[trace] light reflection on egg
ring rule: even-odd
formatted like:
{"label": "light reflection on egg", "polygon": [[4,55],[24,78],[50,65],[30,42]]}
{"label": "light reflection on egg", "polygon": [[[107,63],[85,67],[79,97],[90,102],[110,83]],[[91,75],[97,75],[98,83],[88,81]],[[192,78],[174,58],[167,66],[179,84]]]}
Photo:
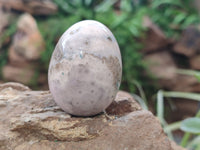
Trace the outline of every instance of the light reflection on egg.
{"label": "light reflection on egg", "polygon": [[63,110],[70,114],[78,116],[90,116],[95,115],[101,112],[107,108],[111,103],[114,99],[120,86],[122,70],[122,66],[120,50],[116,40],[110,30],[104,25],[96,21],[90,20],[86,20],[77,23],[71,26],[62,36],[58,42],[52,55],[49,67],[48,75],[49,87],[55,101]]}

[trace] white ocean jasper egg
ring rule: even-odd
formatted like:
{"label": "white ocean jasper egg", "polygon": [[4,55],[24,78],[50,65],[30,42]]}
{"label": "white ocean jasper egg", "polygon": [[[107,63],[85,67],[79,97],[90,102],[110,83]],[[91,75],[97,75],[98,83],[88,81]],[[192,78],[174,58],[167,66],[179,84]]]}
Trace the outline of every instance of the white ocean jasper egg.
{"label": "white ocean jasper egg", "polygon": [[111,32],[106,26],[99,22],[91,20],[86,20],[77,23],[71,26],[62,36],[58,42],[52,55],[49,67],[48,73],[48,77],[49,87],[55,101],[63,110],[70,114],[78,116],[90,116],[95,115],[101,112],[107,108],[115,98],[120,85],[121,80],[122,68],[121,56],[118,44],[115,38]]}

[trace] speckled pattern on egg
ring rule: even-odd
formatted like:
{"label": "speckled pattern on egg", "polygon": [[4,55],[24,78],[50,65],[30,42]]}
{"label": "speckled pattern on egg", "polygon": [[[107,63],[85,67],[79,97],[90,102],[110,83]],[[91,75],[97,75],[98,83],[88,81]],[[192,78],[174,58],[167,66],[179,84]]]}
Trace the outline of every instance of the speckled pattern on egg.
{"label": "speckled pattern on egg", "polygon": [[52,94],[56,103],[65,111],[70,114],[78,116],[88,116],[95,115],[101,112],[109,106],[114,99],[118,90],[121,81],[122,67],[121,56],[120,52],[119,47],[116,40],[110,30],[105,26],[99,22],[90,20],[86,20],[77,23],[70,27],[62,36],[58,42],[52,55],[51,61],[50,62],[48,75],[49,87]]}

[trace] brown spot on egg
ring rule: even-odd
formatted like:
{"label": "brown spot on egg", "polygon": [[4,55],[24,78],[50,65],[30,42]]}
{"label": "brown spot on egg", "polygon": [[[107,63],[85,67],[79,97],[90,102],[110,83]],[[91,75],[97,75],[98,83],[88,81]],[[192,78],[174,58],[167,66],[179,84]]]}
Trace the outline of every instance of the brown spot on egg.
{"label": "brown spot on egg", "polygon": [[72,104],[73,99],[67,103],[72,106],[73,106],[73,102]]}
{"label": "brown spot on egg", "polygon": [[60,61],[62,58],[62,53],[59,46],[56,46],[57,52],[53,54],[55,55],[52,56],[52,60],[53,59],[56,61]]}
{"label": "brown spot on egg", "polygon": [[86,68],[84,72],[87,74],[89,73],[89,69]]}
{"label": "brown spot on egg", "polygon": [[101,58],[97,56],[91,54],[87,54],[90,55],[96,58],[101,60],[103,63],[103,60],[111,72],[113,76],[113,86],[117,89],[119,88],[116,86],[116,82],[117,84],[120,80],[121,82],[121,76],[122,70],[119,59],[117,57],[111,56],[107,58],[105,57]]}
{"label": "brown spot on egg", "polygon": [[54,68],[56,71],[60,70],[61,66],[58,62],[54,67]]}
{"label": "brown spot on egg", "polygon": [[82,73],[82,68],[79,68],[79,71],[77,72]]}
{"label": "brown spot on egg", "polygon": [[72,35],[79,31],[79,28],[75,29],[77,30],[73,30],[68,34]]}
{"label": "brown spot on egg", "polygon": [[74,34],[74,31],[72,31],[69,33],[70,35]]}
{"label": "brown spot on egg", "polygon": [[117,88],[116,83],[119,81],[121,81],[121,75],[122,69],[118,58],[116,57],[109,56],[111,57],[107,58],[104,58],[107,66],[110,70],[113,76],[113,85],[116,89]]}
{"label": "brown spot on egg", "polygon": [[109,36],[106,38],[111,42],[112,42],[112,38]]}

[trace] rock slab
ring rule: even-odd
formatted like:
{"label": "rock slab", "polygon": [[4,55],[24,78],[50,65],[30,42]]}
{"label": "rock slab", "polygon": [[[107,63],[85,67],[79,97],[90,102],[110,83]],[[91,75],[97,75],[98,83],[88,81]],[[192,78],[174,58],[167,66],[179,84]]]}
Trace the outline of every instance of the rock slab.
{"label": "rock slab", "polygon": [[57,9],[57,6],[50,0],[0,0],[0,6],[8,9],[12,9],[20,11],[27,12],[31,14],[38,15],[48,15],[56,13]]}
{"label": "rock slab", "polygon": [[151,112],[142,109],[134,99],[130,95],[125,92],[119,92],[114,102],[106,109],[107,115],[103,114],[100,114],[93,117],[87,117],[83,118],[70,116],[61,110],[55,103],[49,91],[32,91],[26,86],[16,83],[7,83],[5,84],[0,84],[0,150],[6,150],[10,149],[15,150],[33,150],[37,149],[48,150],[56,150],[54,149],[64,150],[68,149],[73,150],[79,149],[84,150],[92,149],[99,150],[105,149],[106,150],[150,150],[148,149],[157,150],[183,150],[168,139],[161,128],[159,121],[155,118]]}

